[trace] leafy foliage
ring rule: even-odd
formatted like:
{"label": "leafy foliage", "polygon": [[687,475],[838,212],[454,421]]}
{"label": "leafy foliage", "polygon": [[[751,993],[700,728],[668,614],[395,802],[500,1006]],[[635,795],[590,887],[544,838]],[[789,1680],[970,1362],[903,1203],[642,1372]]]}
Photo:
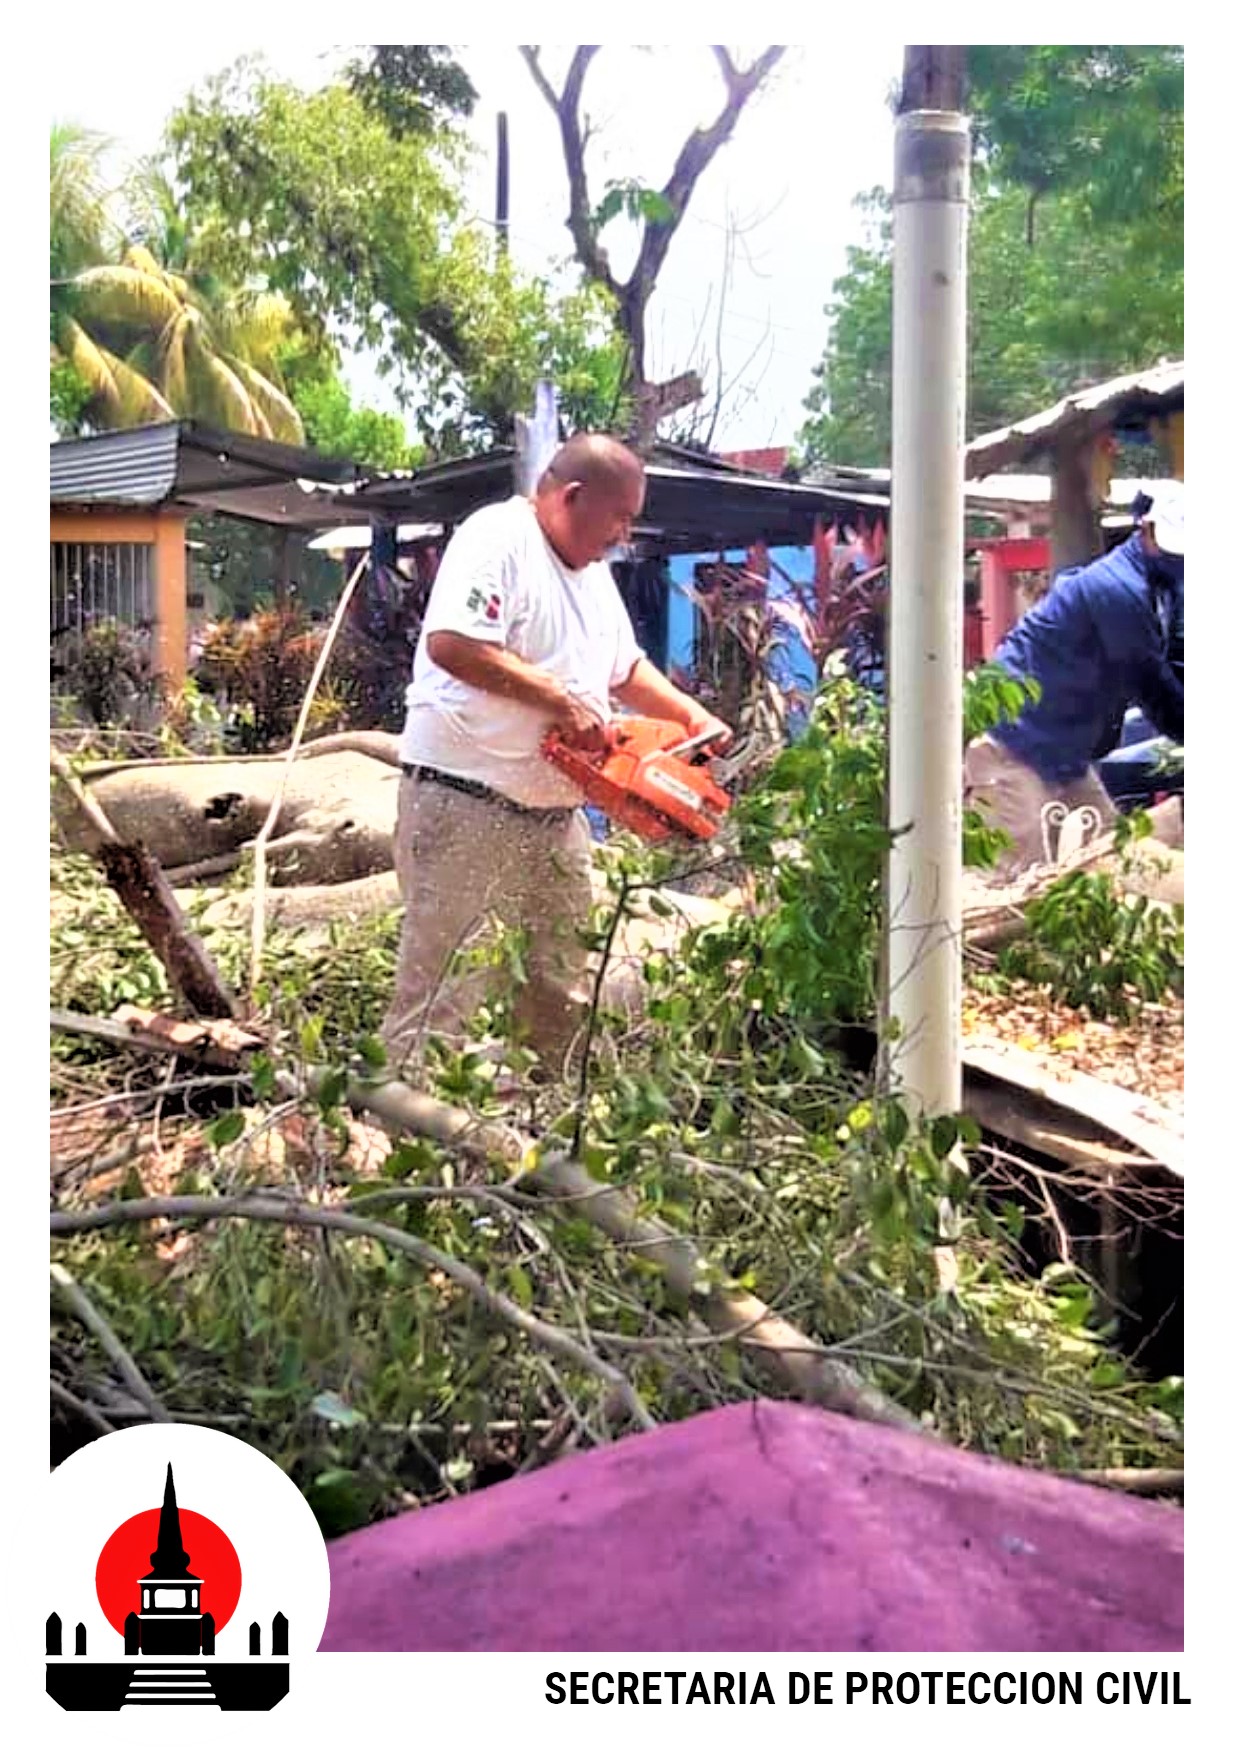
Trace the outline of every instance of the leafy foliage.
{"label": "leafy foliage", "polygon": [[371,45],[347,70],[348,87],[380,118],[395,139],[430,136],[456,118],[472,115],[478,92],[448,47],[441,45]]}
{"label": "leafy foliage", "polygon": [[[643,1210],[697,1238],[705,1283],[731,1283],[793,1313],[798,1324],[948,1438],[985,1452],[1043,1467],[1175,1463],[1181,1444],[1182,1382],[1144,1383],[1099,1336],[1087,1278],[1062,1266],[1031,1275],[1019,1253],[1019,1209],[995,1216],[952,1154],[977,1145],[967,1120],[918,1126],[793,1019],[803,987],[746,1014],[731,982],[717,978],[717,933],[707,932],[682,956],[647,959],[648,1018],[634,1029],[606,1017],[589,1083],[581,1154],[593,1174],[634,1191]],[[450,1282],[379,1242],[221,1221],[181,1241],[154,1225],[56,1244],[172,1411],[231,1423],[289,1470],[333,1534],[410,1501],[428,1502],[538,1463],[541,1437],[567,1417],[597,1432],[608,1422],[601,1384],[573,1367],[544,1362]],[[359,1167],[356,1134],[340,1104],[345,1075],[382,1075],[374,1032],[393,974],[398,920],[333,925],[315,945],[274,930],[258,1006],[278,1063],[329,1066],[337,1073],[318,1100],[278,1101],[272,1061],[254,1066],[251,1093],[203,1090],[186,1120],[163,1126],[169,1190],[229,1196],[284,1183],[357,1207],[448,1252],[541,1317],[592,1335],[663,1419],[773,1389],[760,1360],[730,1344],[683,1344],[682,1317],[653,1266],[601,1237],[571,1206],[478,1204],[474,1177],[443,1147],[407,1138]],[[56,1003],[98,1011],[121,996],[166,1003],[158,965],[85,860],[57,859],[57,892],[77,903],[52,933]],[[495,1112],[492,1069],[480,1054],[442,1052],[430,1064],[437,1091],[484,1114]],[[89,1398],[109,1368],[96,1346],[57,1311],[52,1331],[55,1372]],[[618,844],[610,854],[617,899],[663,855]],[[561,1091],[545,1091],[542,1121],[551,1144],[571,1137],[577,1117]],[[75,1085],[109,1074],[98,1048],[57,1045]],[[245,942],[205,928],[208,946],[231,976],[246,964]],[[945,1240],[958,1269],[953,1288],[943,1290],[936,1261]],[[90,1181],[58,1202],[98,1201]],[[138,1191],[118,1170],[110,1197]]]}
{"label": "leafy foliage", "polygon": [[292,399],[302,420],[306,444],[325,455],[346,457],[377,471],[392,471],[417,467],[424,458],[424,448],[410,443],[405,423],[399,416],[356,405],[327,348],[312,348],[299,337],[281,354],[281,363]]}
{"label": "leafy foliage", "polygon": [[[323,638],[323,630],[310,627],[300,608],[273,608],[258,611],[246,619],[215,623],[206,629],[197,670],[198,687],[223,699],[230,709],[238,749],[248,753],[286,745],[292,733]],[[339,716],[338,703],[320,689],[316,702],[315,728],[328,729]]]}
{"label": "leafy foliage", "polygon": [[997,179],[1033,194],[1076,192],[1085,198],[1090,216],[1102,226],[1143,221],[1173,252],[1176,231],[1180,261],[1183,218],[1183,138],[1184,84],[1182,48],[1173,46],[1034,46],[976,45],[969,49],[970,102],[975,116],[978,150]]}
{"label": "leafy foliage", "polygon": [[571,355],[610,338],[596,299],[556,300],[546,282],[523,280],[494,252],[491,240],[464,222],[457,185],[462,145],[444,130],[391,132],[387,119],[353,90],[337,84],[308,94],[267,77],[256,65],[241,63],[192,96],[169,124],[169,141],[189,207],[214,270],[232,282],[254,278],[288,299],[303,326],[315,337],[374,349],[424,431],[445,454],[508,427],[512,413],[530,403],[535,378],[557,368],[561,349]]}
{"label": "leafy foliage", "polygon": [[607,183],[603,197],[591,217],[591,226],[596,234],[622,213],[631,223],[667,224],[676,218],[675,209],[662,192],[648,187],[633,179],[613,179]]}
{"label": "leafy foliage", "polygon": [[[1182,56],[1180,50],[983,46],[968,51],[978,139],[969,240],[969,433],[987,430],[1035,411],[1076,387],[1183,350]],[[847,272],[833,286],[827,347],[805,405],[809,416],[800,438],[809,459],[882,466],[890,457],[892,230],[889,197],[878,189],[858,198],[867,233],[848,253]]]}
{"label": "leafy foliage", "polygon": [[104,190],[100,165],[107,142],[76,130],[52,128],[51,261],[52,418],[59,431],[72,432],[84,424],[106,429],[179,416],[194,416],[233,429],[298,443],[303,435],[299,416],[284,392],[277,353],[289,340],[293,322],[287,303],[238,284],[227,285],[202,269],[193,233],[172,187],[155,164],[133,167],[118,190]]}
{"label": "leafy foliage", "polygon": [[54,284],[106,259],[119,244],[120,238],[110,206],[104,159],[110,143],[104,135],[69,124],[55,122],[50,129],[50,274]]}
{"label": "leafy foliage", "polygon": [[62,697],[67,696],[96,727],[128,724],[138,710],[155,699],[157,690],[151,671],[149,635],[113,619],[102,619],[80,631],[72,628],[61,633],[52,643],[52,676]]}
{"label": "leafy foliage", "polygon": [[883,860],[891,839],[885,823],[886,749],[883,718],[870,693],[846,677],[832,678],[819,693],[805,733],[776,759],[761,786],[737,804],[742,853],[754,875],[756,906],[723,932],[702,941],[701,952],[732,987],[739,1018],[751,1013],[785,1020],[800,1028],[871,1019],[876,1013],[876,941],[881,915]]}
{"label": "leafy foliage", "polygon": [[70,361],[62,357],[53,356],[49,376],[49,409],[51,424],[59,437],[71,436],[79,431],[92,395],[91,388]]}
{"label": "leafy foliage", "polygon": [[1002,949],[998,962],[999,975],[1024,979],[1049,988],[1053,997],[1103,1019],[1129,1020],[1140,1001],[1157,1002],[1182,985],[1184,948],[1182,907],[1169,908],[1146,897],[1121,893],[1109,874],[1079,870],[1061,879],[1026,907],[1027,935]]}

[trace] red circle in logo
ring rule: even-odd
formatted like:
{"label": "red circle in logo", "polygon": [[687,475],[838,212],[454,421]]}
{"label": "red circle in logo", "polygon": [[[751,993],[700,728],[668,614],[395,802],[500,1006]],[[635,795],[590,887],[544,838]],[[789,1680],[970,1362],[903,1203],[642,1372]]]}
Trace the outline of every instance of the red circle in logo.
{"label": "red circle in logo", "polygon": [[[100,1606],[109,1623],[123,1637],[126,1615],[141,1610],[140,1581],[150,1573],[159,1535],[160,1508],[153,1508],[129,1518],[113,1532],[100,1553],[96,1566],[95,1587]],[[188,1554],[190,1574],[201,1580],[200,1608],[213,1615],[217,1634],[226,1625],[236,1609],[241,1589],[241,1569],[239,1558],[227,1535],[212,1521],[191,1509],[178,1509],[183,1549]]]}

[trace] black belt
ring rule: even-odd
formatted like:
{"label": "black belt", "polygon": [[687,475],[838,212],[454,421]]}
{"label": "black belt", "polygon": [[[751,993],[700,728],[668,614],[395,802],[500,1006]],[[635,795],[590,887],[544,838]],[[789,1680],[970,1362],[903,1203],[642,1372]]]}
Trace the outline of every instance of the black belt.
{"label": "black belt", "polygon": [[411,777],[493,803],[522,815],[548,820],[556,820],[568,817],[575,813],[575,807],[544,807],[523,805],[476,781],[431,767],[402,763],[402,773],[407,777]]}

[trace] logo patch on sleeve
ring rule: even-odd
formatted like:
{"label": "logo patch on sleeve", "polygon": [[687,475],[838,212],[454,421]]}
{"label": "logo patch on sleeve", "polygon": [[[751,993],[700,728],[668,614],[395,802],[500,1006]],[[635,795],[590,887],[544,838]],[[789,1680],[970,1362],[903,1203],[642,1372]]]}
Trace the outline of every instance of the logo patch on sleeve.
{"label": "logo patch on sleeve", "polygon": [[501,606],[501,596],[496,590],[488,593],[479,586],[474,586],[466,600],[466,609],[471,613],[479,615],[492,624],[499,621]]}

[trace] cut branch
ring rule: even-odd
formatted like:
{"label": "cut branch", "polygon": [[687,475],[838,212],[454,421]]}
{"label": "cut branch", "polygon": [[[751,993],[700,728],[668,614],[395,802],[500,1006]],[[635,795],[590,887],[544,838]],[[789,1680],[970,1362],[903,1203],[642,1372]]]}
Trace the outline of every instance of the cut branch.
{"label": "cut branch", "polygon": [[1067,1475],[1083,1482],[1136,1495],[1181,1495],[1184,1490],[1184,1471],[1180,1469],[1143,1468],[1111,1468],[1084,1471]]}
{"label": "cut branch", "polygon": [[63,1304],[92,1334],[115,1364],[126,1385],[149,1411],[151,1418],[157,1422],[171,1422],[170,1415],[145,1380],[133,1359],[105,1318],[65,1268],[57,1263],[51,1263],[50,1271],[55,1293]]}
{"label": "cut branch", "polygon": [[691,1241],[657,1220],[640,1216],[635,1198],[626,1191],[604,1185],[566,1155],[539,1155],[532,1141],[507,1128],[479,1122],[466,1112],[393,1081],[373,1088],[354,1082],[345,1095],[350,1104],[363,1106],[385,1123],[469,1153],[498,1156],[523,1169],[521,1183],[570,1206],[571,1211],[657,1266],[675,1295],[718,1332],[765,1357],[799,1398],[851,1416],[926,1434],[918,1420],[756,1298],[734,1286],[717,1283],[717,1276]]}
{"label": "cut branch", "polygon": [[[234,1218],[338,1231],[374,1241],[410,1256],[424,1267],[441,1273],[465,1290],[487,1313],[519,1331],[534,1344],[603,1380],[640,1427],[653,1429],[655,1422],[625,1375],[564,1330],[530,1314],[502,1294],[491,1289],[478,1274],[462,1262],[401,1229],[359,1217],[344,1206],[322,1207],[284,1198],[243,1196],[233,1199],[185,1196],[122,1201],[82,1212],[52,1212],[50,1222],[52,1235],[79,1234],[113,1226],[159,1219],[178,1226]],[[134,1378],[125,1377],[136,1393],[146,1388],[129,1358]],[[53,1276],[64,1270],[53,1265]],[[103,1334],[92,1326],[103,1343]]]}
{"label": "cut branch", "polygon": [[196,1014],[211,1017],[236,1017],[236,1002],[200,939],[193,933],[156,859],[143,845],[123,843],[97,801],[88,794],[62,754],[53,747],[50,752],[50,765],[58,785],[61,808],[75,829],[77,841],[96,858],[121,902],[168,973],[170,980]]}
{"label": "cut branch", "polygon": [[[742,1345],[775,1367],[791,1392],[810,1403],[865,1420],[928,1434],[917,1420],[822,1345],[815,1342],[756,1298],[723,1279],[689,1239],[657,1220],[640,1216],[636,1199],[625,1190],[606,1186],[567,1155],[540,1156],[535,1142],[512,1127],[484,1120],[395,1080],[376,1085],[352,1079],[343,1096],[350,1107],[371,1113],[391,1131],[415,1133],[481,1162],[496,1159],[511,1166],[513,1180],[559,1203],[657,1266],[674,1295],[726,1340]],[[396,1245],[451,1275],[469,1270],[453,1260],[450,1268],[428,1245],[393,1229]],[[127,1217],[164,1216],[193,1209],[195,1201],[127,1201]],[[124,1219],[93,1214],[54,1213],[53,1233],[66,1233]],[[242,1201],[221,1201],[215,1215],[262,1215],[272,1221],[296,1207],[270,1200],[271,1211],[253,1211]],[[324,1227],[356,1228],[362,1221],[336,1222],[340,1212],[306,1207]],[[277,1084],[283,1094],[298,1095],[299,1087],[290,1074],[277,1074]],[[309,1072],[310,1089],[321,1089],[329,1073],[324,1069]],[[531,1319],[511,1304],[521,1321]]]}

